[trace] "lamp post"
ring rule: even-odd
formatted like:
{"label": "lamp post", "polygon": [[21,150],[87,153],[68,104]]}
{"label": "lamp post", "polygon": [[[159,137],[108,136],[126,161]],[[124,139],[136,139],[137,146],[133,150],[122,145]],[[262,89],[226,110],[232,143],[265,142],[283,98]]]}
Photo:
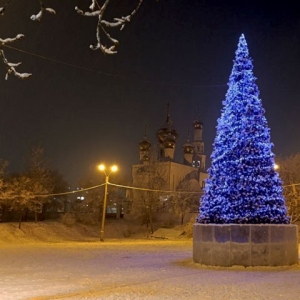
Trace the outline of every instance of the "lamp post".
{"label": "lamp post", "polygon": [[105,172],[106,166],[102,164],[98,166],[98,169],[104,173],[105,175],[105,186],[104,197],[103,208],[102,221],[100,235],[100,241],[104,241],[104,236],[105,218],[106,213],[107,197],[107,193],[109,180],[109,176],[112,172],[116,172],[118,169],[119,168],[115,165],[114,165],[110,167],[110,171],[108,174]]}

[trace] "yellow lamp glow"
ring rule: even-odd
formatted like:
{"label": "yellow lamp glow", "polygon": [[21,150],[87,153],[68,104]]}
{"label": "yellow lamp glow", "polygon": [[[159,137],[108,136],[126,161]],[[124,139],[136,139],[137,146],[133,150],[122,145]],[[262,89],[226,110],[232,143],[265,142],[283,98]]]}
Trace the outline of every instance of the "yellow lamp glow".
{"label": "yellow lamp glow", "polygon": [[104,164],[100,164],[98,167],[98,168],[100,171],[104,171],[105,169],[105,165]]}
{"label": "yellow lamp glow", "polygon": [[119,168],[115,165],[114,164],[111,168],[112,173],[113,172],[116,172],[118,169]]}

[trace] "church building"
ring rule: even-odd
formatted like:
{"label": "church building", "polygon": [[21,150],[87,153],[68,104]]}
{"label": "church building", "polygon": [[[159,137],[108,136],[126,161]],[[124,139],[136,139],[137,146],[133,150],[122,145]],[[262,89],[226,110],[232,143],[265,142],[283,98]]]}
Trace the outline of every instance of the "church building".
{"label": "church building", "polygon": [[170,118],[169,105],[168,106],[167,115],[165,124],[155,132],[157,141],[153,148],[147,136],[146,131],[143,139],[139,144],[139,163],[132,165],[132,181],[134,186],[138,185],[141,181],[145,182],[145,178],[141,180],[141,177],[148,177],[141,170],[145,170],[145,166],[151,164],[151,161],[164,170],[164,176],[167,183],[165,187],[169,190],[175,191],[181,181],[187,179],[198,183],[198,188],[201,189],[204,187],[204,181],[207,177],[206,168],[205,170],[206,157],[204,153],[204,143],[202,139],[203,124],[199,119],[199,115],[193,124],[192,141],[188,133],[186,142],[181,147],[182,155],[182,159],[179,163],[175,161],[175,151],[177,147],[177,143],[178,133],[174,128]]}
{"label": "church building", "polygon": [[[206,157],[204,153],[204,143],[202,139],[203,125],[198,116],[196,120],[190,123],[193,127],[191,139],[188,132],[187,141],[182,145],[178,147],[178,133],[173,126],[170,118],[169,105],[168,106],[166,120],[165,124],[156,131],[156,141],[153,145],[148,139],[146,130],[143,138],[139,143],[139,163],[132,165],[132,185],[134,188],[127,191],[126,202],[127,204],[124,210],[124,218],[130,219],[138,216],[144,215],[147,220],[154,218],[158,221],[168,222],[173,221],[178,222],[179,218],[181,223],[188,220],[194,214],[198,212],[199,206],[199,201],[203,191],[205,180],[208,176],[205,167]],[[175,161],[175,151],[181,151],[181,161]]]}

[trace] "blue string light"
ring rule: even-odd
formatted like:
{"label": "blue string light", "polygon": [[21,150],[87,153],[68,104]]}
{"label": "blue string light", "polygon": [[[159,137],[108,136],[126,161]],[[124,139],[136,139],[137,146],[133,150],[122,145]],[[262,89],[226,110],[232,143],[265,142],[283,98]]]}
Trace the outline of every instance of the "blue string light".
{"label": "blue string light", "polygon": [[233,223],[244,224],[248,223],[253,224],[269,223],[274,224],[285,224],[290,222],[284,200],[282,182],[278,173],[274,168],[275,163],[272,149],[273,145],[270,140],[270,132],[265,115],[265,111],[259,96],[259,92],[253,72],[252,60],[249,56],[248,47],[243,33],[239,41],[231,74],[229,78],[228,87],[220,117],[217,123],[217,129],[214,147],[211,157],[211,166],[208,171],[209,176],[204,189],[204,194],[200,201],[200,210],[197,219],[197,223],[211,223],[224,224]]}

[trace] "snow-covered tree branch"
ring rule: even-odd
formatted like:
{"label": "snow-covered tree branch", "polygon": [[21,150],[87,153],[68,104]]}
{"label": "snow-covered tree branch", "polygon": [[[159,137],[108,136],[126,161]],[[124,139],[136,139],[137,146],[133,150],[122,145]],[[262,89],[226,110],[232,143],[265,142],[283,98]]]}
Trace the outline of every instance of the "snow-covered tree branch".
{"label": "snow-covered tree branch", "polygon": [[[54,9],[50,8],[48,8],[44,7],[43,0],[38,0],[40,5],[40,11],[36,14],[31,16],[30,19],[34,21],[40,21],[42,19],[44,12],[48,12],[52,14],[56,14],[56,11]],[[4,15],[5,10],[8,5],[12,0],[7,0],[3,7],[0,7],[0,15]]]}
{"label": "snow-covered tree branch", "polygon": [[[83,16],[92,17],[97,18],[96,37],[97,43],[94,45],[90,45],[91,50],[96,50],[100,49],[104,54],[113,54],[117,53],[116,48],[119,44],[119,41],[111,36],[107,30],[113,28],[120,28],[122,31],[126,24],[130,22],[132,18],[137,12],[144,0],[135,0],[138,1],[136,6],[127,16],[116,17],[111,21],[104,20],[104,16],[107,8],[111,1],[112,0],[105,0],[101,6],[98,0],[91,0],[91,4],[88,11],[81,10],[76,5],[75,9],[77,13]],[[22,38],[25,35],[19,34],[14,38],[0,39],[0,56],[3,62],[7,69],[5,78],[6,80],[11,73],[17,77],[22,79],[30,77],[32,75],[29,73],[20,73],[15,69],[22,63],[12,63],[8,61],[5,55],[3,48],[6,44],[14,42]],[[44,0],[38,0],[39,2],[40,9],[38,13],[31,15],[30,19],[33,21],[41,21],[45,13],[56,14],[56,11],[52,8],[44,6]],[[0,15],[4,16],[3,15],[12,0],[7,0],[5,4],[0,8]],[[102,35],[111,44],[106,46],[102,40],[102,39]]]}
{"label": "snow-covered tree branch", "polygon": [[40,10],[36,15],[32,15],[30,18],[31,20],[36,21],[40,21],[42,19],[44,12],[48,12],[52,14],[56,14],[56,11],[54,9],[50,8],[48,8],[44,7],[43,2],[42,0],[39,0],[40,6]]}
{"label": "snow-covered tree branch", "polygon": [[3,62],[7,69],[7,74],[6,72],[5,79],[7,80],[9,75],[12,74],[19,78],[24,79],[29,77],[33,74],[27,73],[21,73],[16,71],[16,67],[17,67],[22,63],[20,62],[16,63],[12,63],[8,61],[6,57],[4,52],[3,47],[4,46],[10,43],[14,42],[23,38],[25,36],[22,34],[18,34],[16,37],[12,38],[0,39],[0,56]]}
{"label": "snow-covered tree branch", "polygon": [[[97,45],[90,45],[91,50],[96,50],[100,49],[103,53],[108,54],[113,54],[117,53],[116,47],[119,43],[119,41],[111,37],[109,33],[107,32],[105,28],[115,28],[119,27],[121,31],[125,27],[126,23],[129,23],[138,10],[144,0],[139,0],[137,5],[129,15],[125,16],[120,17],[122,18],[116,18],[112,21],[107,21],[103,19],[106,10],[108,5],[111,0],[106,0],[102,6],[100,6],[97,0],[92,0],[92,4],[89,6],[90,11],[84,11],[75,6],[75,9],[78,14],[89,17],[97,17],[98,21],[97,24],[96,33]],[[111,46],[105,46],[101,40],[101,31],[111,43]]]}

